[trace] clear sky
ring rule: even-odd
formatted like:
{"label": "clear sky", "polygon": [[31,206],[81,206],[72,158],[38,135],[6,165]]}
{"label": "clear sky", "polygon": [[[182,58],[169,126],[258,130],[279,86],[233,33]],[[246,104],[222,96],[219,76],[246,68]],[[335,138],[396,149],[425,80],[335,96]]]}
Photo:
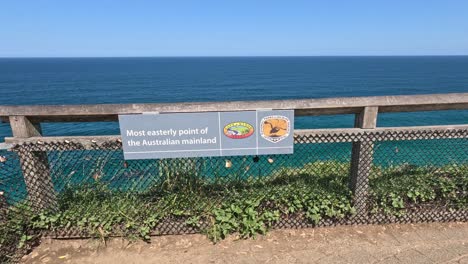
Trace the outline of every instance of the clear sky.
{"label": "clear sky", "polygon": [[0,57],[137,56],[289,56],[312,55],[468,55],[468,0],[307,0],[303,1],[289,0],[215,0],[211,1],[197,0],[186,1],[176,0],[159,1],[141,0],[0,0]]}

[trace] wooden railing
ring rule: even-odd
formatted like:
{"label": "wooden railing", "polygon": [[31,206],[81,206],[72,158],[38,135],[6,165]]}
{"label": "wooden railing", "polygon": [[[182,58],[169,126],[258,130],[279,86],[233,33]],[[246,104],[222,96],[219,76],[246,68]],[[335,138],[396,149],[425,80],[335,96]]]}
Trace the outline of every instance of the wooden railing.
{"label": "wooden railing", "polygon": [[118,121],[118,114],[139,114],[147,112],[170,113],[193,112],[226,111],[239,111],[265,109],[281,110],[286,109],[295,109],[295,116],[309,116],[339,114],[356,114],[355,124],[356,128],[370,129],[375,128],[378,113],[389,112],[403,112],[468,109],[468,93],[455,93],[451,94],[418,95],[398,96],[351,97],[345,98],[309,99],[291,100],[251,101],[189,103],[139,104],[117,104],[83,105],[30,106],[0,106],[0,120],[10,123],[14,138],[25,138],[42,136],[40,122],[83,122]]}
{"label": "wooden railing", "polygon": [[[118,114],[136,114],[156,112],[165,113],[227,111],[237,111],[267,109],[279,110],[288,109],[294,109],[296,116],[330,115],[337,114],[355,114],[355,128],[344,129],[296,130],[296,135],[304,135],[338,133],[352,133],[376,130],[389,131],[393,130],[402,131],[433,128],[431,129],[468,129],[468,120],[463,124],[456,126],[408,127],[390,128],[377,128],[377,119],[378,113],[389,112],[405,112],[468,109],[468,93],[448,94],[359,97],[315,99],[260,101],[213,102],[205,103],[131,104],[75,105],[41,106],[0,106],[0,119],[10,124],[14,136],[5,139],[6,143],[19,144],[26,142],[43,141],[59,141],[72,140],[77,141],[85,145],[90,142],[102,141],[119,138],[119,136],[42,137],[41,122],[83,122],[118,121]],[[367,195],[367,183],[370,170],[369,163],[372,159],[374,146],[373,142],[365,141],[353,141],[353,145],[351,161],[350,186],[357,196],[362,197]],[[34,164],[39,168],[49,168],[44,153],[33,153],[19,159],[29,158],[28,165]],[[355,205],[359,212],[365,212],[366,205],[365,200],[361,199]],[[40,175],[34,176],[45,181],[50,181],[46,172],[37,171]]]}
{"label": "wooden railing", "polygon": [[0,118],[5,122],[19,122],[11,119],[15,117],[26,116],[31,123],[50,122],[84,122],[107,121],[117,121],[118,114],[137,114],[147,112],[164,112],[168,113],[187,112],[234,111],[265,109],[294,109],[297,116],[341,114],[362,114],[366,110],[375,112],[378,106],[378,112],[405,112],[443,110],[467,109],[468,99],[468,93],[454,93],[446,94],[395,96],[350,97],[338,98],[312,99],[288,100],[254,101],[213,102],[195,103],[172,103],[150,104],[111,104],[89,105],[65,105],[43,106],[0,106]]}

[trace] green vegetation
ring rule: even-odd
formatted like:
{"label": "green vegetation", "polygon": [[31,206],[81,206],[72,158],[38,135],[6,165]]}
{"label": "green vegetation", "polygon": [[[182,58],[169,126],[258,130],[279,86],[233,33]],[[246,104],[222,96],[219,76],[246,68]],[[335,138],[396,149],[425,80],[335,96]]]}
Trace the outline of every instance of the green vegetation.
{"label": "green vegetation", "polygon": [[372,213],[381,212],[388,214],[401,215],[408,210],[426,207],[435,209],[439,208],[454,209],[468,209],[468,164],[460,165],[453,164],[442,167],[417,166],[407,164],[399,166],[395,166],[383,169],[377,167],[373,168],[373,172],[370,178],[370,186],[372,206]]}
{"label": "green vegetation", "polygon": [[[8,210],[6,225],[0,225],[0,248],[8,244],[15,243],[21,247],[41,231],[57,231],[73,228],[95,237],[104,239],[112,234],[147,240],[161,222],[168,219],[180,221],[205,233],[215,242],[233,233],[245,238],[264,233],[283,217],[303,217],[315,225],[324,219],[341,219],[356,214],[352,204],[352,194],[348,186],[349,163],[328,161],[309,163],[300,168],[283,168],[267,177],[240,179],[233,177],[204,178],[191,172],[190,167],[180,171],[168,171],[161,176],[161,180],[145,192],[124,192],[109,189],[107,184],[98,180],[93,184],[67,187],[59,196],[59,207],[56,211],[31,214],[27,204],[16,205]],[[370,200],[372,208],[371,213],[383,213],[399,216],[410,210],[414,210],[426,206],[433,208],[468,209],[468,164],[459,166],[453,165],[436,168],[404,165],[385,168],[373,167],[370,179]]]}

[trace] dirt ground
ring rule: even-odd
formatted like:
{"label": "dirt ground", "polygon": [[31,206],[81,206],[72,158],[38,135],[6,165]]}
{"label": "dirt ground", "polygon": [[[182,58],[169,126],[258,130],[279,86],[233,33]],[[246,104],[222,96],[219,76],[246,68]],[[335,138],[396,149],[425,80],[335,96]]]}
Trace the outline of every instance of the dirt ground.
{"label": "dirt ground", "polygon": [[215,245],[202,235],[163,236],[153,238],[151,243],[139,242],[131,242],[121,239],[113,239],[104,244],[96,240],[46,240],[31,253],[23,258],[24,263],[175,263],[337,263],[468,263],[468,223],[439,223],[435,224],[363,226],[345,226],[313,229],[275,230],[256,239],[240,240],[232,237]]}

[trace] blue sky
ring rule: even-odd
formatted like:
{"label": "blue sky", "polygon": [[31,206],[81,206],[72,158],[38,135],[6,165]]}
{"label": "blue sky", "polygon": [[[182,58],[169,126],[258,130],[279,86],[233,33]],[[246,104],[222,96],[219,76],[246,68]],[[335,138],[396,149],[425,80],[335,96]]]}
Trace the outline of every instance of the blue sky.
{"label": "blue sky", "polygon": [[266,1],[244,0],[190,1],[170,0],[166,1],[70,0],[0,0],[0,57],[139,56],[271,56],[332,55],[468,55],[468,0],[391,0],[368,0],[278,1],[272,0]]}

